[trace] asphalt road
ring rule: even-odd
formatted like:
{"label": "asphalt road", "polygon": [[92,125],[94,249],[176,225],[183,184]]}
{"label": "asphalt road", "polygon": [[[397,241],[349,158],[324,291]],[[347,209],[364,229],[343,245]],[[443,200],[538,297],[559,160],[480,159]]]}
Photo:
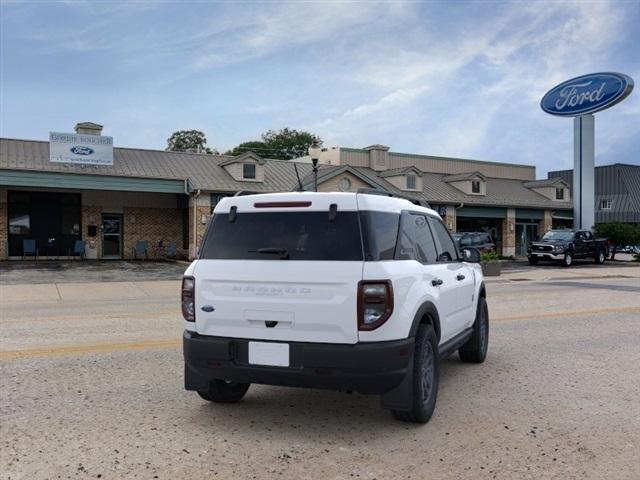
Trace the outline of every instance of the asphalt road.
{"label": "asphalt road", "polygon": [[5,289],[1,304],[0,479],[88,478],[204,478],[387,479],[392,478],[603,479],[640,479],[640,277],[589,279],[577,277],[543,282],[498,280],[488,286],[492,320],[489,357],[483,365],[466,365],[453,356],[443,364],[438,402],[434,418],[425,426],[400,423],[379,407],[377,398],[326,391],[253,386],[241,404],[226,406],[209,404],[183,388],[177,281],[140,283],[125,301],[108,294],[118,284],[93,284],[99,294],[33,298],[28,305]]}

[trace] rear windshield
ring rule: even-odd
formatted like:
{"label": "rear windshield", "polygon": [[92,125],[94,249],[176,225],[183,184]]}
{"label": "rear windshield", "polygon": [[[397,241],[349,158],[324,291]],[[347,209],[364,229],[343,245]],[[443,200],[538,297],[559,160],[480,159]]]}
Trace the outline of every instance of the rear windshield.
{"label": "rear windshield", "polygon": [[200,259],[297,260],[353,261],[363,260],[363,251],[357,212],[342,212],[338,211],[333,221],[329,221],[329,211],[325,212],[291,212],[237,213],[234,221],[230,223],[228,214],[215,214],[205,236],[199,257]]}

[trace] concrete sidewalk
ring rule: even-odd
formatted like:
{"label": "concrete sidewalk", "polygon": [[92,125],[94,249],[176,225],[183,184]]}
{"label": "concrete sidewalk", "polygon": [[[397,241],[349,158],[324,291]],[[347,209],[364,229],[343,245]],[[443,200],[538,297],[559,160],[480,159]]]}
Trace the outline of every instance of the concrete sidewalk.
{"label": "concrete sidewalk", "polygon": [[500,276],[496,277],[485,277],[485,281],[489,283],[495,283],[516,281],[526,281],[541,282],[551,280],[599,279],[616,278],[637,278],[640,285],[640,263],[624,263],[606,264],[601,266],[595,265],[580,265],[576,267],[565,268],[555,265],[535,266],[531,266],[523,264],[511,265],[504,268]]}
{"label": "concrete sidewalk", "polygon": [[167,298],[174,297],[179,303],[180,293],[180,280],[172,280],[168,281],[114,282],[59,283],[37,284],[0,284],[0,305],[49,303],[54,302],[70,302],[79,301],[84,302],[94,300],[120,300],[124,301],[148,298]]}

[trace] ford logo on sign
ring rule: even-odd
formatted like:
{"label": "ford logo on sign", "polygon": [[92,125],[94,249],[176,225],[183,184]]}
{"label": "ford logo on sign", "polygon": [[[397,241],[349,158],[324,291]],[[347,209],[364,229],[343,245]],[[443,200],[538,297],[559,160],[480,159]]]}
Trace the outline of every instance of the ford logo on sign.
{"label": "ford logo on sign", "polygon": [[548,91],[541,100],[541,108],[549,114],[561,116],[578,116],[596,112],[610,107],[621,101],[631,93],[635,82],[625,74],[604,72],[585,75],[566,81]]}
{"label": "ford logo on sign", "polygon": [[77,155],[90,155],[94,153],[94,151],[92,148],[84,146],[75,146],[70,148],[71,152]]}

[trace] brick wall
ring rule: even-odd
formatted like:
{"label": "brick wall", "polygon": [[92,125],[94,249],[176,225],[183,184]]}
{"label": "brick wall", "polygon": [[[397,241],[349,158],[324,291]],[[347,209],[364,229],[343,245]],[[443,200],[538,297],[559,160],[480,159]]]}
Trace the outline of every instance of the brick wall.
{"label": "brick wall", "polygon": [[[101,248],[100,228],[101,222],[101,207],[93,206],[85,206],[83,205],[81,209],[81,226],[82,230],[81,235],[86,244],[86,254],[88,259],[92,259],[101,258],[102,253]],[[88,236],[88,225],[95,225],[97,228],[96,236],[92,237]]]}
{"label": "brick wall", "polygon": [[[189,258],[194,259],[202,242],[202,239],[206,228],[206,224],[211,216],[211,209],[209,195],[207,194],[201,194],[200,197],[191,196],[189,202]],[[194,219],[196,223],[195,230],[195,246],[194,243]],[[195,220],[194,217],[194,207],[195,209]],[[204,218],[205,223],[202,222]]]}
{"label": "brick wall", "polygon": [[3,188],[0,191],[0,260],[6,260],[8,253],[8,217],[7,194],[7,190]]}
{"label": "brick wall", "polygon": [[540,237],[541,236],[543,235],[547,232],[552,229],[553,221],[552,216],[552,212],[549,210],[545,210],[544,213],[544,217],[539,223],[539,229],[538,233]]}
{"label": "brick wall", "polygon": [[507,211],[507,218],[503,220],[502,225],[502,255],[509,256],[515,256],[516,239],[515,228],[516,213],[514,208],[509,208]]}
{"label": "brick wall", "polygon": [[443,219],[444,223],[451,232],[457,232],[457,220],[456,207],[451,205],[446,205],[446,214]]}
{"label": "brick wall", "polygon": [[124,233],[123,246],[123,259],[134,259],[133,249],[138,241],[147,241],[149,258],[154,258],[158,256],[157,249],[153,249],[161,239],[166,250],[170,242],[175,242],[179,249],[182,243],[182,215],[180,209],[154,208],[127,207],[123,208],[123,229]]}

